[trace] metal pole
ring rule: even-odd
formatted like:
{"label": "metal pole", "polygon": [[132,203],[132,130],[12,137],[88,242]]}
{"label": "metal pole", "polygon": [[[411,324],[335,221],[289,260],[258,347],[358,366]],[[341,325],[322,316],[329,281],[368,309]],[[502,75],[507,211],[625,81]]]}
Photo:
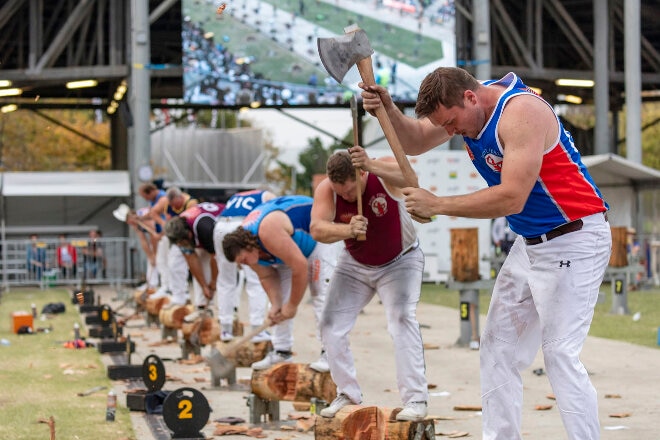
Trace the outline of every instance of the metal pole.
{"label": "metal pole", "polygon": [[629,314],[627,303],[627,284],[625,275],[618,275],[612,278],[612,304],[611,313],[618,315],[624,315]]}
{"label": "metal pole", "polygon": [[490,23],[489,0],[473,0],[473,33],[474,49],[473,58],[475,65],[475,77],[479,80],[487,80],[491,79],[491,62]]}
{"label": "metal pole", "polygon": [[[128,129],[129,145],[129,170],[134,194],[140,184],[137,170],[142,166],[150,166],[150,74],[149,70],[150,58],[150,38],[148,2],[141,0],[131,0],[131,65],[129,91],[129,107],[132,118],[132,125]],[[134,206],[139,206],[138,196],[134,195],[136,199]]]}
{"label": "metal pole", "polygon": [[610,105],[609,98],[608,53],[608,43],[609,15],[608,8],[604,6],[602,2],[594,0],[593,4],[594,22],[594,98],[595,120],[594,147],[594,154],[606,154],[612,151],[608,116]]}
{"label": "metal pole", "polygon": [[468,346],[471,341],[478,341],[479,337],[479,289],[462,289],[459,291],[460,299],[460,336],[455,345],[464,346]]}
{"label": "metal pole", "polygon": [[642,164],[641,141],[641,34],[640,0],[625,0],[624,5],[624,45],[625,75],[626,129],[626,155],[628,159],[638,164]]}

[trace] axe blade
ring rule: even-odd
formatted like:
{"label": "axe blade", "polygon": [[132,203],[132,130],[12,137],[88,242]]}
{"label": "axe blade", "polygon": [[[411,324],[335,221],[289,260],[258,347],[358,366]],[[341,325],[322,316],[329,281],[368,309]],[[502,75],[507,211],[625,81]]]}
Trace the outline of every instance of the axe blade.
{"label": "axe blade", "polygon": [[370,44],[367,36],[364,30],[359,30],[343,35],[337,37],[325,38],[318,38],[317,42],[320,59],[328,73],[339,83],[341,83],[348,70],[360,60],[370,57],[374,52]]}
{"label": "axe blade", "polygon": [[209,356],[210,357],[205,358],[206,363],[209,365],[213,376],[215,377],[224,378],[228,377],[231,372],[236,368],[235,364],[230,360],[225,357],[220,351],[213,347]]}

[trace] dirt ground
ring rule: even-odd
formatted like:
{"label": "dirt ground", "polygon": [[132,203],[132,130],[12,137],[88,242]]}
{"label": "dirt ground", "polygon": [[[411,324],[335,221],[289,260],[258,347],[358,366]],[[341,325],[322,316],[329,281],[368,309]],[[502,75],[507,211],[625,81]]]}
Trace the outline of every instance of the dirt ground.
{"label": "dirt ground", "polygon": [[[660,440],[660,394],[658,388],[660,350],[598,338],[589,337],[583,350],[582,359],[598,392],[602,439]],[[480,406],[479,375],[479,351],[456,346],[460,333],[459,311],[421,303],[418,308],[418,317],[427,349],[425,353],[430,396],[429,417],[435,418],[437,438],[447,438],[450,433],[465,432],[468,438],[481,439],[481,412],[456,410],[456,406]],[[205,363],[186,365],[176,361],[183,354],[178,344],[156,345],[162,339],[160,330],[154,326],[148,327],[143,317],[129,320],[125,330],[136,344],[136,351],[131,358],[131,364],[141,364],[144,358],[153,353],[164,359],[165,368],[168,379],[162,389],[170,391],[183,387],[199,389],[211,406],[209,422],[201,431],[208,438],[247,438],[243,435],[213,436],[214,420],[227,417],[236,417],[245,420],[244,426],[249,425],[250,408],[247,404],[249,393],[247,385],[213,387],[210,371]],[[382,307],[376,299],[368,305],[360,316],[352,334],[351,343],[365,404],[389,407],[401,406],[396,384],[394,358]],[[552,393],[547,377],[533,372],[543,368],[543,360],[540,353],[531,367],[524,372],[523,437],[528,440],[566,439],[555,402],[548,396]],[[317,359],[321,347],[314,335],[312,306],[303,302],[294,323],[294,362],[307,363]],[[281,401],[279,405],[280,421],[256,426],[262,428],[267,439],[313,439],[313,431],[303,432],[292,430],[296,423],[287,420],[289,415],[296,413],[291,402]],[[171,438],[161,420],[161,429],[151,429],[144,412],[132,410],[131,414],[137,439],[144,440]],[[102,301],[116,308],[131,291],[118,292],[108,287],[95,289]],[[126,405],[125,389],[133,384],[119,380],[114,382],[119,405]],[[249,383],[251,372],[250,368],[237,368],[238,383]],[[104,363],[113,364],[111,355],[103,354]],[[201,355],[209,355],[209,346],[202,348]],[[238,316],[242,319],[246,307],[242,306]],[[545,410],[537,410],[536,406],[551,406]],[[131,311],[126,306],[121,312]]]}

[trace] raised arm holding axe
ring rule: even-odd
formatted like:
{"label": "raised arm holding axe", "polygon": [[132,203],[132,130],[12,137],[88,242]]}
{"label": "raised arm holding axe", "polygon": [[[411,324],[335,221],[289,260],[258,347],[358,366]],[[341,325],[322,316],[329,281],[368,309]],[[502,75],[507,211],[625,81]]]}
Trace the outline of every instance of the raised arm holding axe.
{"label": "raised arm holding axe", "polygon": [[[345,29],[345,34],[338,37],[318,39],[318,49],[321,61],[328,72],[334,79],[341,83],[344,77],[353,65],[357,65],[362,81],[361,86],[367,90],[371,87],[376,87],[372,61],[373,50],[365,32],[356,26],[350,26]],[[419,186],[417,177],[408,160],[390,119],[385,106],[378,106],[367,109],[376,116],[405,179],[408,186],[418,188]],[[428,223],[431,219],[411,213],[412,218],[421,223]]]}

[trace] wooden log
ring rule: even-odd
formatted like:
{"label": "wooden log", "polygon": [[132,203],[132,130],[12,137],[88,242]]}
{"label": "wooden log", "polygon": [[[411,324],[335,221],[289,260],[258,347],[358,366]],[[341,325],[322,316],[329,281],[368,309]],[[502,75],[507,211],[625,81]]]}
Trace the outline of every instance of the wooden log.
{"label": "wooden log", "polygon": [[239,319],[235,317],[232,324],[232,332],[235,337],[242,336],[243,336],[244,332],[244,324],[238,320]]}
{"label": "wooden log", "polygon": [[231,360],[235,363],[237,367],[250,367],[255,362],[262,360],[268,352],[272,350],[272,345],[271,341],[264,341],[262,342],[245,344],[237,348],[233,353],[229,353],[226,358]]}
{"label": "wooden log", "polygon": [[455,281],[466,282],[479,280],[479,261],[478,238],[478,228],[458,228],[456,229],[450,229],[451,239],[451,266],[452,276]]}
{"label": "wooden log", "polygon": [[146,301],[149,296],[156,292],[156,289],[152,288],[149,288],[145,289],[138,289],[134,291],[134,299],[137,305],[143,307],[143,309],[146,304]]}
{"label": "wooden log", "polygon": [[251,381],[252,392],[263,399],[282,401],[309,401],[313,396],[331,402],[336,396],[336,386],[332,380],[329,372],[321,373],[311,369],[307,364],[282,363],[265,370],[253,370]]}
{"label": "wooden log", "polygon": [[340,410],[333,418],[327,418],[317,417],[315,429],[315,440],[346,439],[394,440],[433,439],[435,427],[434,420],[430,418],[419,421],[397,421],[396,416],[403,408],[367,407],[357,405],[348,405]]}
{"label": "wooden log", "polygon": [[220,326],[218,320],[209,316],[203,316],[192,322],[188,322],[184,321],[181,328],[184,339],[190,342],[190,336],[196,333],[198,336],[198,343],[202,345],[206,345],[220,340]]}
{"label": "wooden log", "polygon": [[[412,440],[417,436],[421,436],[417,438],[427,439],[424,434],[426,429],[430,436],[430,433],[435,431],[434,419],[426,419],[419,421],[396,421],[396,415],[404,408],[380,408],[381,413],[386,421],[385,425],[384,440]],[[427,428],[430,424],[431,428]],[[435,438],[434,434],[431,438]]]}
{"label": "wooden log", "polygon": [[612,239],[612,249],[609,262],[609,266],[614,267],[624,267],[628,265],[627,244],[628,246],[628,231],[627,227],[611,227]]}
{"label": "wooden log", "polygon": [[159,315],[159,319],[162,325],[169,328],[180,329],[182,326],[184,317],[193,312],[193,305],[172,305],[174,306],[165,307],[161,309]]}
{"label": "wooden log", "polygon": [[381,411],[375,406],[348,405],[340,409],[333,418],[316,417],[315,430],[315,440],[379,440],[384,439],[386,422]]}
{"label": "wooden log", "polygon": [[159,315],[161,309],[166,306],[170,303],[170,298],[166,296],[161,296],[154,298],[152,294],[146,298],[145,307],[146,311],[150,314],[155,316]]}

